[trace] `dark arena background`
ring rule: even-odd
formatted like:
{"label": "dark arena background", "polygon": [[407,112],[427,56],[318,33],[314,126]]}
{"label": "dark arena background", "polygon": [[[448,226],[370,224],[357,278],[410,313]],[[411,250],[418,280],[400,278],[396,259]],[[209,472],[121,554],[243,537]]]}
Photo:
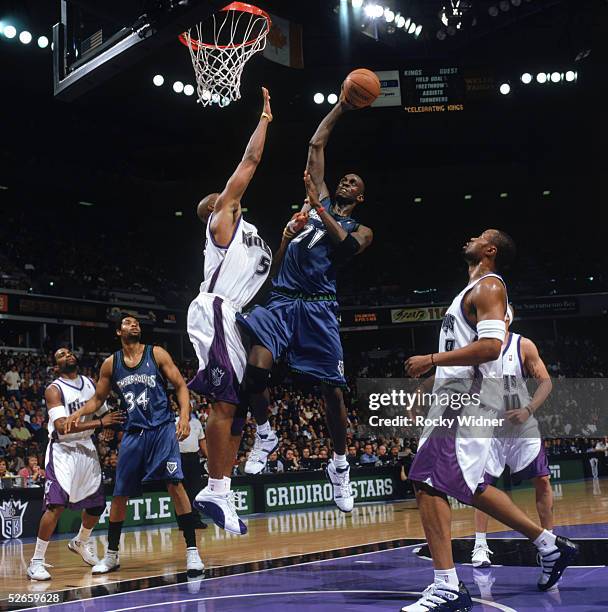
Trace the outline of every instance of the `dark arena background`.
{"label": "dark arena background", "polygon": [[[219,14],[228,0],[0,0],[0,522],[0,610],[167,610],[396,611],[415,602],[431,579],[433,566],[409,474],[421,433],[370,429],[364,378],[407,387],[405,360],[434,352],[446,307],[468,281],[462,246],[488,228],[504,230],[516,241],[518,258],[504,276],[515,315],[511,330],[533,340],[554,383],[551,397],[537,415],[549,466],[556,534],[576,541],[581,551],[558,585],[543,593],[535,585],[540,570],[532,542],[492,518],[488,527],[491,567],[473,567],[471,560],[476,531],[471,508],[450,497],[454,561],[478,611],[606,610],[608,574],[608,396],[608,261],[606,255],[606,67],[608,59],[608,2],[595,0],[255,0],[273,19],[265,48],[244,65],[238,101],[201,105],[189,51],[177,34]],[[357,67],[376,71],[383,89],[372,107],[348,111],[337,123],[327,146],[325,179],[332,194],[341,176],[354,171],[365,180],[365,199],[353,216],[375,233],[371,246],[339,269],[337,292],[346,381],[347,451],[355,509],[345,514],[335,506],[325,471],[333,452],[319,379],[295,375],[282,359],[274,366],[270,385],[270,423],[281,441],[260,475],[245,474],[244,467],[255,441],[255,420],[249,416],[231,476],[236,508],[249,532],[232,536],[203,514],[195,534],[205,576],[188,577],[174,509],[163,482],[147,482],[141,496],[130,500],[120,544],[121,566],[116,572],[98,575],[67,547],[80,527],[79,513],[65,510],[45,552],[51,580],[27,579],[43,510],[48,414],[43,392],[55,377],[54,352],[65,346],[77,356],[81,373],[97,380],[102,360],[120,348],[113,321],[123,312],[138,317],[144,342],[165,347],[188,382],[199,368],[186,328],[188,307],[203,280],[205,229],[196,216],[197,203],[207,193],[221,191],[240,159],[261,110],[261,85],[270,91],[273,117],[260,165],[242,201],[242,211],[276,254],[286,222],[302,207],[308,144],[320,121],[336,104],[344,78]],[[90,538],[101,560],[108,543],[109,510],[123,434],[116,428],[95,432],[107,506]],[[515,483],[507,469],[498,484],[536,522],[535,486]],[[200,439],[196,448],[194,494],[207,483],[207,445]],[[205,427],[211,408],[210,398],[190,392],[191,415]],[[271,289],[268,282],[253,301],[264,305]],[[170,404],[177,411],[177,397],[169,387]]]}

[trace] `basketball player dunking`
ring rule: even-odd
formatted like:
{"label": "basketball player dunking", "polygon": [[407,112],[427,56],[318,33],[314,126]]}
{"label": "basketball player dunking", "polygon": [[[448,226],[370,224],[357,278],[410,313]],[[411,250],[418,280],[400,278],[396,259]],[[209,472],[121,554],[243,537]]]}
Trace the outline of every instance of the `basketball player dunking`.
{"label": "basketball player dunking", "polygon": [[292,370],[318,380],[321,384],[326,406],[326,417],[334,448],[334,455],[327,468],[327,474],[333,486],[334,501],[343,512],[350,512],[354,506],[349,481],[349,465],[346,459],[346,437],[347,419],[342,390],[345,385],[343,355],[339,332],[338,305],[336,298],[336,279],[338,267],[366,249],[372,242],[372,231],[356,222],[351,216],[356,206],[364,201],[364,182],[357,174],[348,174],[341,179],[332,202],[324,178],[325,166],[324,151],[332,130],[340,116],[351,107],[342,95],[339,102],[320,123],[309,145],[307,168],[310,178],[309,188],[313,193],[315,203],[305,227],[298,235],[286,228],[280,251],[284,255],[275,278],[270,299],[265,307],[257,307],[247,314],[236,318],[253,340],[244,379],[244,398],[251,408],[257,423],[255,444],[245,468],[245,472],[255,474],[262,471],[269,455],[278,445],[278,440],[268,421],[269,396],[267,388],[272,365],[286,350],[287,362]]}
{"label": "basketball player dunking", "polygon": [[78,535],[68,543],[68,548],[79,554],[86,563],[94,567],[99,561],[96,555],[94,541],[90,539],[90,534],[105,508],[105,499],[98,454],[91,437],[93,430],[122,422],[125,418],[118,412],[108,413],[107,404],[101,405],[94,418],[90,415],[74,423],[73,433],[66,434],[65,425],[67,417],[87,402],[95,394],[95,385],[90,379],[78,373],[78,361],[70,349],[62,347],[55,352],[54,356],[58,377],[45,389],[45,399],[48,415],[49,443],[47,447],[45,465],[46,479],[43,503],[45,511],[41,519],[34,555],[27,569],[27,576],[33,580],[48,580],[52,577],[46,569],[45,554],[51,536],[55,529],[61,514],[65,508],[82,509],[82,524]]}
{"label": "basketball player dunking", "polygon": [[[438,425],[425,429],[408,477],[414,482],[421,519],[435,568],[435,579],[416,603],[402,608],[402,612],[468,612],[473,605],[466,587],[459,581],[453,560],[451,542],[451,511],[447,495],[481,510],[532,540],[539,551],[543,571],[537,587],[544,592],[557,583],[567,566],[578,554],[578,547],[569,540],[556,536],[532,522],[505,493],[484,482],[484,474],[492,440],[492,430],[467,436],[466,431]],[[504,406],[501,352],[506,333],[505,319],[507,306],[506,286],[498,273],[514,259],[515,246],[511,238],[501,231],[492,229],[469,241],[462,250],[469,267],[469,283],[454,299],[443,320],[439,341],[439,352],[428,355],[411,357],[405,364],[407,374],[416,378],[437,366],[433,393],[454,395],[454,388],[470,390],[472,384],[479,389],[483,412],[496,414]],[[442,417],[445,403],[439,401],[430,408],[429,417]]]}
{"label": "basketball player dunking", "polygon": [[[506,320],[506,334],[502,352],[502,362],[506,410],[506,421],[503,427],[496,431],[491,445],[489,459],[485,469],[487,482],[494,485],[508,464],[512,480],[516,485],[525,480],[531,480],[535,488],[537,510],[541,526],[549,532],[553,531],[553,494],[550,482],[550,471],[537,420],[533,416],[551,392],[552,384],[549,374],[534,342],[518,334],[510,332],[510,326],[514,318],[513,308],[509,305]],[[475,510],[475,523],[476,539],[472,557],[472,567],[489,567],[491,563],[489,556],[491,552],[487,544],[486,535],[489,516],[480,510]],[[533,377],[538,384],[532,399],[528,392],[525,380],[527,376]]]}
{"label": "basketball player dunking", "polygon": [[[187,573],[189,577],[202,574],[204,567],[197,551],[193,512],[187,494],[182,484],[183,477],[178,442],[186,438],[190,432],[189,419],[190,411],[189,394],[186,384],[168,352],[161,347],[142,344],[140,323],[134,316],[124,315],[117,320],[116,333],[120,339],[122,348],[103,362],[94,396],[68,419],[68,429],[80,416],[95,413],[104,403],[113,388],[126,412],[126,422],[119,452],[114,491],[109,517],[108,548],[102,561],[93,567],[93,574],[101,574],[116,570],[120,567],[118,552],[119,542],[129,497],[140,496],[142,481],[163,480],[174,504],[177,521],[186,542]],[[167,380],[175,387],[180,413],[177,425],[167,397]]]}
{"label": "basketball player dunking", "polygon": [[195,498],[193,506],[214,520],[217,525],[234,534],[244,534],[248,530],[236,513],[230,477],[240,442],[247,414],[246,406],[239,407],[239,389],[245,370],[247,355],[236,324],[236,315],[258,292],[268,276],[272,262],[272,251],[259,236],[256,227],[244,220],[241,213],[241,200],[261,160],[268,126],[272,120],[270,97],[266,89],[262,87],[263,107],[258,124],[250,139],[242,159],[221,193],[214,193],[205,197],[198,206],[198,216],[206,225],[204,277],[199,294],[191,304],[188,313],[188,332],[199,362],[199,371],[188,387],[212,399],[213,403],[206,425],[209,483]]}

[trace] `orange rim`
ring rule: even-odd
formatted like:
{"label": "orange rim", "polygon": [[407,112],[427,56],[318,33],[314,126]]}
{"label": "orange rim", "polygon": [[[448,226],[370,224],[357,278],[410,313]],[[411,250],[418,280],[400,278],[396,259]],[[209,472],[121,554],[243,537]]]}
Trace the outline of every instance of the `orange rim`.
{"label": "orange rim", "polygon": [[242,2],[235,1],[221,9],[221,12],[232,11],[238,11],[262,17],[266,20],[266,29],[253,39],[238,44],[224,45],[218,45],[204,42],[191,38],[188,40],[186,31],[178,36],[181,43],[188,47],[190,47],[194,50],[201,48],[226,49],[250,46],[254,44],[263,36],[269,33],[271,25],[271,19],[268,13],[262,9],[253,5]]}

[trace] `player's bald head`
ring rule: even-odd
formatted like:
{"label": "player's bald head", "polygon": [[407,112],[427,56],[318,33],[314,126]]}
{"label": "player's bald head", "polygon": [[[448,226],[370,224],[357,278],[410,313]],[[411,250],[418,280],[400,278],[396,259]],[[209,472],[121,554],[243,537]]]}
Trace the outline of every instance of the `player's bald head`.
{"label": "player's bald head", "polygon": [[210,193],[202,199],[199,203],[197,207],[197,214],[200,220],[204,223],[206,223],[210,215],[213,211],[218,197],[219,197],[219,193]]}

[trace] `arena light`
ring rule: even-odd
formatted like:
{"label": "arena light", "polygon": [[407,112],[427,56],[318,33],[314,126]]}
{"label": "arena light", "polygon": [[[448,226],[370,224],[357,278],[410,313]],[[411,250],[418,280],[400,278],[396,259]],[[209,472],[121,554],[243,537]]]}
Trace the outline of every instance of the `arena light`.
{"label": "arena light", "polygon": [[418,196],[414,198],[414,202],[417,203],[421,203],[422,201],[422,197]]}
{"label": "arena light", "polygon": [[13,39],[16,35],[17,31],[15,27],[9,24],[4,26],[3,33],[5,37],[9,39]]}
{"label": "arena light", "polygon": [[291,209],[294,210],[299,210],[301,208],[300,205],[296,204],[292,204],[294,205],[291,205]]}
{"label": "arena light", "polygon": [[506,199],[508,197],[508,193],[506,192],[501,192],[500,194],[500,198],[502,199]]}
{"label": "arena light", "polygon": [[384,8],[384,17],[387,23],[392,23],[395,19],[395,14],[390,8],[386,8],[385,10]]}
{"label": "arena light", "polygon": [[539,84],[543,84],[547,82],[547,77],[546,73],[538,73],[536,77],[536,79]]}
{"label": "arena light", "polygon": [[32,34],[28,31],[22,31],[19,35],[19,39],[22,44],[29,44],[32,40]]}
{"label": "arena light", "polygon": [[466,200],[470,200],[472,199],[472,195],[470,194],[465,194],[464,199]]}
{"label": "arena light", "polygon": [[363,4],[363,0],[352,0],[352,4],[353,8],[358,9],[360,9],[361,8]]}
{"label": "arena light", "polygon": [[407,19],[404,24],[403,27],[406,31],[409,30],[410,25],[412,22],[411,18],[407,18]]}
{"label": "arena light", "polygon": [[565,73],[565,79],[567,82],[571,82],[575,81],[577,77],[577,73],[574,73],[576,72],[570,70]]}
{"label": "arena light", "polygon": [[88,207],[94,206],[94,203],[86,201],[79,201],[78,204],[83,206]]}
{"label": "arena light", "polygon": [[406,20],[402,15],[399,15],[396,19],[395,21],[396,25],[398,28],[402,28],[405,26]]}
{"label": "arena light", "polygon": [[162,75],[158,74],[153,77],[153,84],[158,87],[162,86],[164,83],[164,78]]}
{"label": "arena light", "polygon": [[248,208],[246,207],[242,207],[241,210],[243,212],[248,212]]}
{"label": "arena light", "polygon": [[327,102],[332,105],[334,105],[336,104],[338,100],[338,96],[334,93],[332,93],[327,96]]}
{"label": "arena light", "polygon": [[323,94],[319,92],[317,92],[316,94],[315,92],[313,99],[316,104],[321,104],[324,102],[325,98]]}
{"label": "arena light", "polygon": [[542,195],[546,197],[551,195],[551,191],[549,190],[544,190],[542,193]]}
{"label": "arena light", "polygon": [[193,95],[195,90],[193,86],[190,84],[188,84],[184,86],[183,93],[187,96],[191,96]]}
{"label": "arena light", "polygon": [[49,43],[49,39],[45,36],[40,36],[37,40],[37,42],[38,46],[42,49],[48,47]]}
{"label": "arena light", "polygon": [[531,74],[526,72],[527,73],[522,74],[521,79],[521,80],[524,84],[528,84],[531,83],[533,78]]}
{"label": "arena light", "polygon": [[502,95],[507,95],[510,93],[511,89],[511,88],[509,83],[502,83],[500,86],[499,90]]}
{"label": "arena light", "polygon": [[562,79],[562,75],[558,72],[553,72],[550,77],[552,82],[555,83],[557,83],[561,81]]}
{"label": "arena light", "polygon": [[420,35],[422,31],[423,27],[420,23],[416,28],[414,34],[414,35],[417,39]]}
{"label": "arena light", "polygon": [[184,86],[182,82],[180,81],[176,81],[173,85],[173,89],[175,93],[182,93],[184,88]]}
{"label": "arena light", "polygon": [[183,211],[179,211],[179,210],[174,212],[175,217],[182,217],[183,215]]}
{"label": "arena light", "polygon": [[412,21],[408,29],[408,33],[412,35],[415,31],[417,27],[417,25]]}

